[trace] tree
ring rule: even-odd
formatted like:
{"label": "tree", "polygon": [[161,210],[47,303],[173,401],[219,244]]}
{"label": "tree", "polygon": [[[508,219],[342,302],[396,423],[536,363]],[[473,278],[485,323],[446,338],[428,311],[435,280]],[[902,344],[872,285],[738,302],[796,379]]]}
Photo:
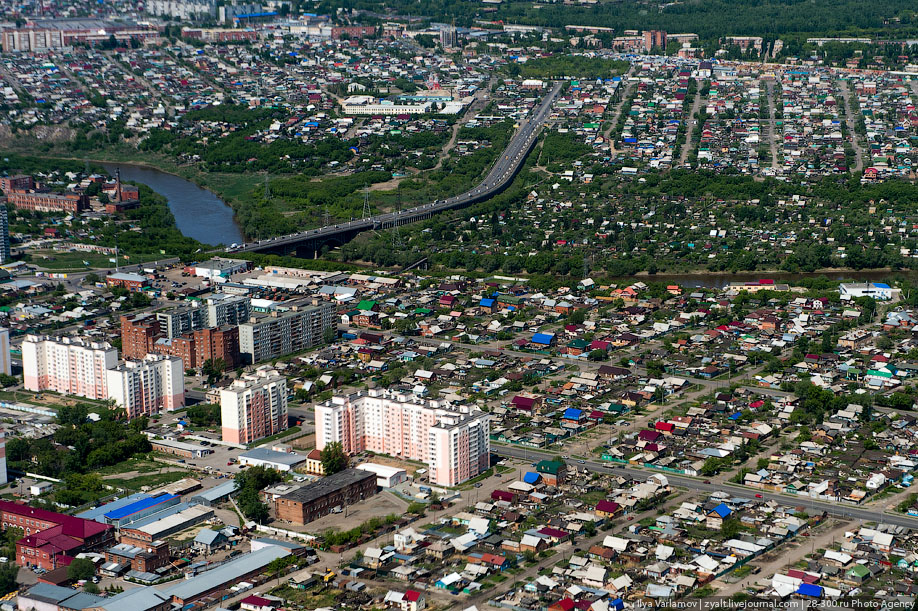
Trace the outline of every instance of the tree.
{"label": "tree", "polygon": [[90,580],[95,574],[95,565],[91,560],[84,558],[75,558],[67,568],[67,574],[68,578],[74,581],[85,580]]}
{"label": "tree", "polygon": [[271,561],[266,567],[266,572],[271,575],[272,575],[279,581],[281,576],[287,572],[288,568],[294,564],[296,560],[296,556],[291,555],[283,557],[277,558]]}
{"label": "tree", "polygon": [[18,566],[12,562],[0,565],[0,595],[4,595],[16,591],[18,588],[17,578],[18,572]]}
{"label": "tree", "polygon": [[340,442],[330,442],[320,453],[320,457],[323,467],[326,476],[342,471],[348,466],[348,458]]}
{"label": "tree", "polygon": [[221,378],[226,367],[226,364],[223,358],[218,358],[214,359],[207,359],[202,366],[202,374],[207,377],[207,382],[210,386]]}

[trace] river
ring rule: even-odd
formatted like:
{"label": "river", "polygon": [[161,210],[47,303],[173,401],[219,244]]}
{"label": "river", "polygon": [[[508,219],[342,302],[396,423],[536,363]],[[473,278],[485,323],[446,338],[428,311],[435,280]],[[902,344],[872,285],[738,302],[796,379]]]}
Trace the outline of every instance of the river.
{"label": "river", "polygon": [[241,231],[234,221],[232,208],[211,192],[178,176],[166,173],[150,167],[128,164],[103,163],[102,166],[114,177],[116,169],[120,169],[122,180],[143,183],[167,199],[168,205],[182,234],[209,245],[240,243],[244,242]]}

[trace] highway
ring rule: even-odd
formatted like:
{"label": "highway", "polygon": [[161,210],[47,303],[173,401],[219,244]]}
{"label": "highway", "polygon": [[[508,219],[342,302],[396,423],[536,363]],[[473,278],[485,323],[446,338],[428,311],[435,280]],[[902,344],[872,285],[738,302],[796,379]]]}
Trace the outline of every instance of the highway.
{"label": "highway", "polygon": [[384,229],[421,220],[443,211],[458,208],[489,199],[503,190],[511,181],[523,163],[536,140],[542,126],[550,115],[552,105],[561,92],[562,82],[558,81],[533,113],[532,117],[522,125],[484,180],[471,190],[456,196],[396,212],[382,214],[287,235],[244,244],[240,246],[227,248],[225,252],[250,252],[278,250],[303,242],[317,243],[373,229]]}
{"label": "highway", "polygon": [[[825,511],[832,516],[913,528],[918,528],[918,517],[909,516],[904,514],[890,514],[878,510],[840,502],[834,503],[812,499],[808,497],[788,495],[764,491],[726,482],[717,482],[705,483],[706,480],[659,471],[653,471],[609,463],[586,460],[581,464],[578,460],[568,458],[567,463],[579,467],[585,467],[592,472],[610,474],[618,473],[643,480],[656,473],[664,475],[672,485],[689,489],[695,492],[711,492],[722,491],[748,498],[759,495],[765,500],[773,501],[783,506],[792,507],[800,507],[811,515]],[[521,459],[531,462],[554,457],[558,454],[532,449],[492,444],[491,451],[501,456]]]}

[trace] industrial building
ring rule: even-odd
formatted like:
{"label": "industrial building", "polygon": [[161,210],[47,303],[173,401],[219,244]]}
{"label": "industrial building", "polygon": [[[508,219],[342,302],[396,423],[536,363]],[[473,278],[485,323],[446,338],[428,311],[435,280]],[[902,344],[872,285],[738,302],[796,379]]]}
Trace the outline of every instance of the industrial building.
{"label": "industrial building", "polygon": [[407,470],[395,467],[373,463],[361,463],[355,468],[376,474],[377,480],[377,485],[382,488],[392,488],[403,482],[407,481]]}
{"label": "industrial building", "polygon": [[327,476],[276,499],[274,503],[276,518],[296,524],[306,524],[332,512],[336,507],[342,508],[373,496],[377,492],[376,474],[356,469],[346,469],[346,470]]}
{"label": "industrial building", "polygon": [[282,452],[264,448],[255,448],[239,456],[239,462],[241,465],[256,466],[262,466],[282,472],[291,471],[293,467],[304,462],[307,458],[302,455],[290,452]]}

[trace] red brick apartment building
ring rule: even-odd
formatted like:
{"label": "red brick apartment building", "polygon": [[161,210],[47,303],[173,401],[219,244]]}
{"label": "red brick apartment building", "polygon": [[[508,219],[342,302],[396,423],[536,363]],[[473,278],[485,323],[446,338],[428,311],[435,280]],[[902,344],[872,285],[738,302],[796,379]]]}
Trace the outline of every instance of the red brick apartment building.
{"label": "red brick apartment building", "polygon": [[0,522],[3,530],[12,527],[21,528],[27,535],[16,542],[16,563],[21,566],[30,566],[41,567],[50,571],[62,566],[68,566],[73,558],[79,553],[106,547],[114,541],[114,528],[109,525],[32,507],[14,502],[0,500]]}
{"label": "red brick apartment building", "polygon": [[199,368],[209,359],[223,359],[229,369],[235,368],[240,362],[238,327],[230,325],[213,328],[199,329],[181,336],[167,339],[158,320],[149,314],[121,316],[122,353],[124,358],[141,359],[152,353],[175,356],[181,359],[185,368]]}
{"label": "red brick apartment building", "polygon": [[0,191],[7,193],[18,190],[22,191],[34,189],[35,185],[34,180],[30,175],[16,175],[15,176],[5,177],[0,177]]}
{"label": "red brick apartment building", "polygon": [[377,31],[375,26],[339,26],[334,28],[333,26],[331,35],[334,40],[338,40],[345,36],[351,39],[357,39],[367,37],[374,37]]}
{"label": "red brick apartment building", "polygon": [[44,193],[31,191],[4,190],[9,204],[19,209],[44,212],[64,211],[73,214],[78,214],[89,209],[89,198],[84,194],[67,193],[69,194]]}

